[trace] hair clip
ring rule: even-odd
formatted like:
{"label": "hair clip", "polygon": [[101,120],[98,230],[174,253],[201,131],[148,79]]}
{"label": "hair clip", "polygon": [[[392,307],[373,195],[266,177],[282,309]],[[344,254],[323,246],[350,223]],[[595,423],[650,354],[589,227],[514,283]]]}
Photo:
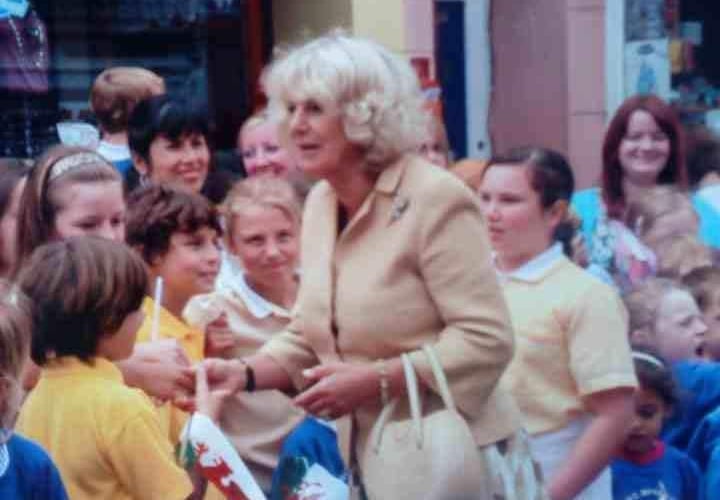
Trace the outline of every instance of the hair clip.
{"label": "hair clip", "polygon": [[51,182],[69,171],[85,165],[100,163],[108,163],[100,155],[90,152],[80,152],[63,158],[52,165],[48,178],[48,182]]}
{"label": "hair clip", "polygon": [[640,360],[647,362],[661,369],[666,369],[665,364],[657,358],[649,354],[640,352],[633,351],[632,354],[633,359]]}

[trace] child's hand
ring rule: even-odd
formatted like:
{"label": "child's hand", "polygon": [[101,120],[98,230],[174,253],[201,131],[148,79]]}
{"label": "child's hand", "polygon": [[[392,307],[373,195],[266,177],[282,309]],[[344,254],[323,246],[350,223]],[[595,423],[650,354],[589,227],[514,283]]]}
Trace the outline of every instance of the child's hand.
{"label": "child's hand", "polygon": [[134,347],[133,358],[144,361],[163,362],[170,362],[189,367],[191,364],[187,355],[180,342],[176,339],[163,339],[155,341],[139,343]]}
{"label": "child's hand", "polygon": [[208,384],[208,378],[206,369],[203,363],[199,363],[195,368],[196,379],[195,398],[195,407],[196,411],[209,417],[217,423],[224,400],[233,393],[228,387],[216,386],[211,389]]}
{"label": "child's hand", "polygon": [[230,332],[226,313],[222,312],[219,317],[214,320],[207,325],[205,331],[205,357],[215,357],[226,358],[232,356],[232,350],[235,346],[235,336]]}

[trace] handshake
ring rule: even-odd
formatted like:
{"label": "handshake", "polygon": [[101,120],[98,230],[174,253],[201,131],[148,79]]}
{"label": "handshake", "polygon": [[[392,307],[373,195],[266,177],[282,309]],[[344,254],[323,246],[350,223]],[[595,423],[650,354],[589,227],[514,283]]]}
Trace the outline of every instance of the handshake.
{"label": "handshake", "polygon": [[125,380],[131,385],[141,388],[154,400],[163,404],[169,402],[187,412],[198,411],[207,415],[215,420],[226,398],[244,389],[246,385],[246,366],[238,360],[209,359],[193,365],[179,342],[174,339],[163,339],[136,345],[132,361],[128,360],[124,373],[132,375]]}

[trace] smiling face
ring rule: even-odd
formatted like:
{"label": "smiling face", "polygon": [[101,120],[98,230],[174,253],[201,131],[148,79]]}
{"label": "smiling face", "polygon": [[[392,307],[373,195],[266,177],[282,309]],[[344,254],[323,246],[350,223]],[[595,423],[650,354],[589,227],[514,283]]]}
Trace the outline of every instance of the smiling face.
{"label": "smiling face", "polygon": [[625,179],[633,184],[645,186],[651,186],[655,184],[660,173],[666,167],[671,151],[671,143],[669,138],[659,126],[651,114],[644,110],[633,111],[629,118],[625,135],[620,143],[618,155]]}
{"label": "smiling face", "polygon": [[702,346],[707,329],[700,311],[694,299],[686,290],[675,289],[670,291],[661,299],[654,326],[654,336],[658,352],[665,358],[671,361],[678,361],[696,358]]}
{"label": "smiling face", "polygon": [[147,175],[154,183],[175,185],[184,187],[193,192],[200,192],[208,173],[210,160],[210,152],[205,137],[199,133],[188,133],[174,139],[161,135],[156,137],[152,142],[149,149],[147,161],[136,154],[133,158],[135,166],[140,173]]}
{"label": "smiling face", "polygon": [[58,194],[59,207],[55,219],[54,228],[55,238],[63,239],[75,236],[95,236],[119,242],[123,242],[125,238],[126,206],[124,198],[122,183],[117,181],[101,181],[86,183],[72,183],[65,186]]}
{"label": "smiling face", "polygon": [[497,253],[498,263],[503,271],[509,271],[517,268],[548,248],[552,242],[552,234],[559,221],[556,210],[542,208],[539,193],[533,189],[530,183],[529,170],[526,166],[496,164],[490,166],[484,175],[479,190],[480,204],[487,226],[492,246]]}
{"label": "smiling face", "polygon": [[347,140],[344,132],[342,116],[337,105],[330,103],[323,103],[313,99],[297,99],[287,103],[287,122],[290,151],[295,163],[299,169],[309,176],[318,179],[330,179],[343,175],[343,170],[360,166],[363,162],[362,149]]}
{"label": "smiling face", "polygon": [[163,277],[164,287],[174,296],[188,300],[194,295],[212,292],[219,269],[220,261],[220,246],[218,233],[212,228],[205,226],[193,232],[177,232],[172,234],[167,252],[163,256],[155,258],[149,266],[152,275]]}
{"label": "smiling face", "polygon": [[285,212],[275,207],[254,204],[247,206],[233,217],[232,239],[229,243],[231,252],[238,256],[243,264],[248,281],[256,289],[266,289],[283,282],[287,283],[292,282],[298,262],[299,244],[298,224]]}
{"label": "smiling face", "polygon": [[669,410],[664,402],[658,394],[654,391],[641,387],[636,392],[634,398],[635,413],[627,435],[623,444],[623,448],[626,453],[633,454],[643,454],[652,450],[655,442],[661,431],[663,422]]}
{"label": "smiling face", "polygon": [[244,166],[248,175],[267,174],[278,176],[285,176],[292,167],[292,160],[288,151],[279,144],[277,125],[269,121],[265,121],[259,124],[245,128],[241,132],[238,145],[243,161]]}

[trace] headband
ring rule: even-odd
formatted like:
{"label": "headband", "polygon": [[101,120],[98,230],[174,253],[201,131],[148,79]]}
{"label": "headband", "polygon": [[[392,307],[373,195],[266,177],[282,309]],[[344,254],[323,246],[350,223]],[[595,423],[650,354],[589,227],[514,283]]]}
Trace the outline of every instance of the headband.
{"label": "headband", "polygon": [[644,361],[661,369],[666,369],[665,364],[656,357],[649,354],[635,351],[633,351],[632,354],[633,359],[640,360]]}
{"label": "headband", "polygon": [[87,165],[100,163],[107,164],[107,161],[98,154],[90,152],[80,152],[78,153],[72,154],[57,161],[51,168],[48,177],[48,183],[53,181],[64,174],[79,167]]}

